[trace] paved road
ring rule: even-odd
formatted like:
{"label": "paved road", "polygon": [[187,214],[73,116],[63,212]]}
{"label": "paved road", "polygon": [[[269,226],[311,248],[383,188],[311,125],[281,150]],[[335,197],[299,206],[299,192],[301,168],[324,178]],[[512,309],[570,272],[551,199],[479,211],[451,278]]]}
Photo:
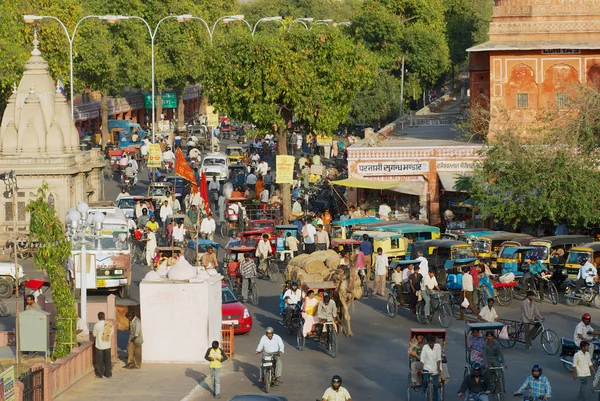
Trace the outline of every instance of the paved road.
{"label": "paved road", "polygon": [[[406,391],[408,369],[406,353],[410,327],[424,328],[404,313],[392,319],[385,314],[385,298],[379,297],[359,300],[354,305],[352,312],[352,326],[355,336],[351,338],[340,338],[339,356],[334,359],[312,343],[303,352],[295,349],[295,338],[288,335],[278,323],[279,288],[275,283],[259,282],[261,297],[259,307],[249,306],[254,318],[254,329],[248,335],[236,336],[236,354],[232,361],[225,364],[222,382],[224,398],[240,393],[259,393],[263,391],[257,385],[259,357],[253,353],[265,327],[272,325],[287,345],[284,360],[284,382],[275,392],[284,395],[291,401],[304,401],[320,398],[332,375],[339,374],[344,378],[344,384],[356,400],[407,400]],[[505,351],[508,368],[506,375],[507,388],[511,391],[517,388],[528,374],[532,363],[541,363],[552,384],[555,400],[572,400],[578,388],[571,375],[562,367],[558,355],[550,356],[543,351],[538,340],[529,352],[519,343],[513,348]],[[562,305],[553,306],[548,303],[538,305],[549,325],[560,336],[572,336],[573,330],[584,310],[591,313],[594,322],[600,322],[600,313],[595,309],[580,306],[573,308]],[[454,320],[449,330],[447,352],[451,377],[448,387],[448,400],[455,399],[465,365],[463,324]],[[118,303],[138,302],[139,296],[139,282],[147,272],[147,268],[137,265],[133,269],[133,283],[129,300],[118,299]],[[509,308],[498,307],[500,317],[518,320],[520,303],[515,300]],[[189,399],[212,399],[204,382],[200,381],[200,385],[190,394]],[[119,190],[116,182],[110,181],[105,185],[106,199],[115,199]],[[107,294],[92,294],[89,298],[90,302],[101,299]],[[207,366],[199,365],[197,370],[205,374],[208,370]],[[24,263],[27,271],[34,271],[32,263]],[[140,186],[133,194],[143,193],[146,189]],[[8,327],[12,324],[8,319],[0,324]],[[441,328],[435,320],[429,327]],[[415,393],[415,400],[425,399]],[[165,370],[169,370],[169,365],[163,365]]]}

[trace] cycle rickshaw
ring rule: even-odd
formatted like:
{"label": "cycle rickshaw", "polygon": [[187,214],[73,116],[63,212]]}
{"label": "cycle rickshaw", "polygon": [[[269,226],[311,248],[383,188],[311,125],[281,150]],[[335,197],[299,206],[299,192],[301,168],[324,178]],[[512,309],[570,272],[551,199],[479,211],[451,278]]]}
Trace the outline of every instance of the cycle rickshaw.
{"label": "cycle rickshaw", "polygon": [[[223,269],[223,274],[225,282],[227,282],[230,289],[238,296],[242,293],[242,276],[239,268],[242,260],[244,260],[244,254],[249,253],[252,259],[255,259],[255,254],[256,248],[254,247],[242,246],[240,247],[235,247],[229,248],[230,254],[230,258]],[[254,305],[258,305],[259,295],[256,279],[254,279],[249,286],[248,291],[248,302]]]}
{"label": "cycle rickshaw", "polygon": [[[305,348],[307,339],[319,344],[333,359],[338,355],[338,339],[339,331],[337,321],[316,323],[310,333],[305,337],[303,333],[304,321],[300,312],[300,308],[296,308],[292,321],[293,328],[289,329],[292,333],[296,330],[297,348],[301,351]],[[330,296],[332,302],[337,288],[334,282],[328,281],[322,282],[307,282],[303,283],[302,288],[303,293],[307,293],[309,290],[313,290],[316,294],[317,299],[321,302],[323,293],[327,292]],[[326,332],[325,341],[321,343],[322,334]],[[339,315],[339,305],[337,305],[338,309],[338,317]]]}
{"label": "cycle rickshaw", "polygon": [[[448,377],[446,373],[448,369],[444,366],[447,362],[445,352],[445,348],[447,333],[445,329],[416,329],[412,328],[410,331],[409,346],[411,348],[416,345],[417,337],[421,335],[423,343],[421,348],[427,346],[427,338],[429,334],[433,334],[436,338],[436,342],[441,343],[442,353],[442,373],[439,378],[438,401],[445,401],[445,384]],[[421,381],[423,377],[423,373],[429,373],[424,371],[420,361],[416,361],[409,356],[408,360],[409,366],[409,371],[407,381],[407,401],[415,400],[414,393],[419,392],[422,387],[422,383],[417,382],[414,386],[412,378],[413,372]],[[432,380],[428,380],[427,386],[425,390],[425,400],[432,401],[434,394],[434,385]],[[420,394],[418,400],[422,399]]]}
{"label": "cycle rickshaw", "polygon": [[[482,358],[484,358],[483,351],[477,359],[473,357],[473,343],[470,348],[468,347],[467,336],[477,330],[482,337],[484,343],[486,334],[489,330],[494,333],[494,337],[498,340],[498,334],[503,328],[505,324],[498,322],[485,322],[483,323],[467,323],[465,326],[465,357],[466,363],[463,378],[471,374],[471,370],[473,363],[480,363],[484,365]],[[505,389],[505,385],[503,361],[497,361],[490,366],[489,361],[486,367],[485,365],[485,370],[492,385],[492,392],[489,396],[490,400],[494,399],[500,401],[504,400]],[[469,400],[468,395],[464,400]]]}
{"label": "cycle rickshaw", "polygon": [[[552,355],[556,354],[560,348],[560,340],[556,333],[552,330],[547,328],[545,324],[545,319],[537,320],[529,327],[530,331],[531,343],[541,334],[540,340],[542,347],[547,354]],[[508,326],[507,334],[509,338],[505,339],[499,339],[500,345],[506,348],[512,348],[517,342],[526,344],[525,335],[526,325],[520,321],[502,319],[501,321]]]}

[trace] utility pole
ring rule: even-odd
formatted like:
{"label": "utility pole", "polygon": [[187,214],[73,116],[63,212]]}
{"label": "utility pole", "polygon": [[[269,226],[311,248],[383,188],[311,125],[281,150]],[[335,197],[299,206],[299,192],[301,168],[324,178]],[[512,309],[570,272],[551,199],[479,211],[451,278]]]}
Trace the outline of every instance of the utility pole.
{"label": "utility pole", "polygon": [[403,116],[403,97],[404,87],[405,67],[405,58],[403,54],[402,59],[402,64],[401,81],[401,85],[400,104],[400,118],[404,117]]}

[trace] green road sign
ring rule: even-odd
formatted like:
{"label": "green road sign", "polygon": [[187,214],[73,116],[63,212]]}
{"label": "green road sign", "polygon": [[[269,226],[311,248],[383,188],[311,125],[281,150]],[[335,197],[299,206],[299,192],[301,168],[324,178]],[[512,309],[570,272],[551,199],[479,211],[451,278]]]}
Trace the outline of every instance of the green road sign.
{"label": "green road sign", "polygon": [[[162,108],[167,109],[171,108],[172,109],[177,108],[177,97],[176,93],[172,92],[162,93]],[[148,109],[152,108],[152,94],[144,94],[144,108]]]}

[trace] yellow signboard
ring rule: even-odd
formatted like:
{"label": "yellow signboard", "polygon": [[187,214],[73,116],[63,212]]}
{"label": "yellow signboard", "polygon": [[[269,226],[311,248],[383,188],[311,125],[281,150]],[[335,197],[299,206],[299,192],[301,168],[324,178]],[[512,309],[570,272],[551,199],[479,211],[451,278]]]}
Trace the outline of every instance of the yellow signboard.
{"label": "yellow signboard", "polygon": [[0,374],[0,400],[5,401],[12,401],[16,399],[15,388],[15,383],[14,385],[15,377],[15,370],[13,365]]}
{"label": "yellow signboard", "polygon": [[214,127],[219,126],[219,115],[213,106],[207,106],[207,126]]}
{"label": "yellow signboard", "polygon": [[161,159],[161,149],[159,144],[150,144],[149,146],[148,159],[148,167],[153,168],[159,168],[162,166]]}
{"label": "yellow signboard", "polygon": [[276,184],[293,184],[293,176],[294,170],[295,160],[294,156],[282,155],[276,155]]}
{"label": "yellow signboard", "polygon": [[317,145],[320,146],[326,146],[331,145],[332,141],[332,139],[331,137],[323,136],[319,136],[321,135],[317,136]]}

